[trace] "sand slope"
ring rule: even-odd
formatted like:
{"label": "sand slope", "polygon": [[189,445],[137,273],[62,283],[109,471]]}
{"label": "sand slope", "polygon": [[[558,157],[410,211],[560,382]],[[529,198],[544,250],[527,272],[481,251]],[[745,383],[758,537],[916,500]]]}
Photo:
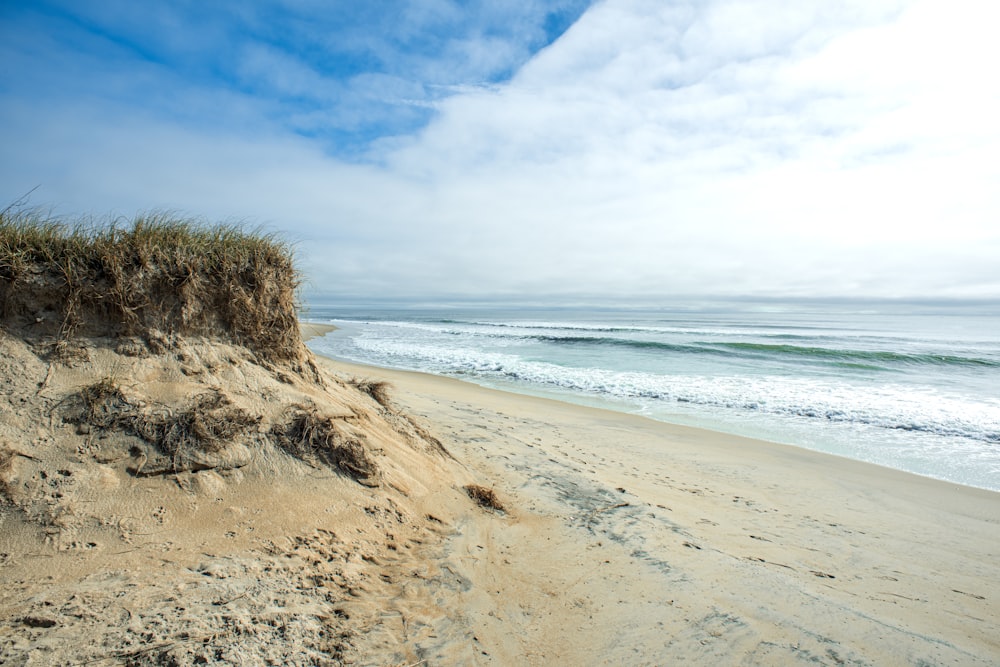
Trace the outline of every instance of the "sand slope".
{"label": "sand slope", "polygon": [[[417,658],[407,639],[421,632],[420,617],[441,615],[427,595],[409,593],[406,582],[439,576],[434,566],[449,516],[440,507],[475,506],[460,487],[470,477],[418,424],[339,377],[318,370],[309,361],[294,368],[260,362],[244,348],[196,338],[172,339],[166,348],[153,352],[143,342],[80,338],[54,356],[51,347],[0,332],[0,486],[0,662],[10,665],[151,664],[327,665],[362,660],[383,664]],[[106,379],[121,391],[102,408],[133,410],[152,418],[183,417],[200,396],[216,396],[201,421],[167,423],[195,431],[214,428],[223,436],[204,451],[187,448],[168,455],[109,417],[102,428],[82,417],[81,392]],[[370,475],[343,466],[341,458],[293,457],[276,445],[275,431],[304,406],[333,421],[341,444],[353,442],[374,466]],[[208,418],[214,414],[231,424],[234,415],[252,416],[234,435]],[[380,629],[395,623],[406,630],[393,635]]]}

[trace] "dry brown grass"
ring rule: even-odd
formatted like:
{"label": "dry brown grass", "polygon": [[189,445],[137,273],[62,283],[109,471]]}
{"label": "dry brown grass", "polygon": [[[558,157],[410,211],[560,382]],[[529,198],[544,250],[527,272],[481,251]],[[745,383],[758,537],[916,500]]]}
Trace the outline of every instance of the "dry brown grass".
{"label": "dry brown grass", "polygon": [[85,220],[72,223],[48,219],[33,212],[0,212],[0,320],[5,326],[65,339],[77,334],[146,337],[160,332],[225,337],[252,350],[260,357],[271,360],[299,359],[302,345],[296,315],[296,291],[300,282],[290,246],[271,235],[246,231],[236,225],[207,225],[200,221],[157,214],[138,216],[133,221],[98,224]]}
{"label": "dry brown grass", "polygon": [[261,418],[250,414],[236,406],[221,392],[211,390],[194,397],[189,405],[175,414],[168,411],[161,413],[143,413],[133,418],[130,423],[131,430],[146,441],[156,444],[164,453],[175,456],[187,450],[217,452],[227,445],[238,440],[259,423]]}
{"label": "dry brown grass", "polygon": [[105,378],[98,382],[84,388],[79,394],[83,409],[77,420],[105,430],[122,432],[139,438],[155,447],[162,453],[173,458],[175,472],[184,469],[183,455],[192,452],[216,452],[246,436],[260,421],[260,417],[252,415],[233,405],[227,397],[217,390],[211,390],[193,397],[187,405],[176,411],[164,408],[152,409],[131,403],[113,378]]}
{"label": "dry brown grass", "polygon": [[389,391],[391,387],[391,383],[384,381],[377,381],[368,379],[354,378],[348,382],[360,391],[368,395],[380,405],[385,408],[389,409],[391,400]]}
{"label": "dry brown grass", "polygon": [[506,508],[492,489],[476,484],[471,484],[464,487],[464,489],[471,499],[475,501],[480,506],[489,509],[501,512],[506,512]]}
{"label": "dry brown grass", "polygon": [[127,400],[116,382],[110,377],[105,377],[98,382],[83,388],[79,395],[83,403],[84,412],[80,420],[88,424],[102,428],[115,428],[126,415],[130,414],[136,410]]}
{"label": "dry brown grass", "polygon": [[320,414],[314,407],[297,406],[289,413],[286,423],[272,427],[272,434],[281,448],[294,456],[307,462],[318,462],[337,469],[364,484],[374,486],[378,484],[379,468],[364,445],[357,437],[345,432],[338,419]]}

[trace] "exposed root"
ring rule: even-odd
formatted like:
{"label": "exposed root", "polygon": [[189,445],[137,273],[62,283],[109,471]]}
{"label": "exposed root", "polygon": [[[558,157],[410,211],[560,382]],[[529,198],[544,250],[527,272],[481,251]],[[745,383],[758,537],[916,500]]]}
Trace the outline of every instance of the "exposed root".
{"label": "exposed root", "polygon": [[471,499],[473,499],[480,507],[506,513],[506,509],[493,490],[476,484],[472,484],[464,487],[464,489]]}
{"label": "exposed root", "polygon": [[290,418],[285,424],[273,426],[271,433],[280,447],[294,456],[308,462],[317,461],[337,469],[365,485],[374,486],[379,484],[380,470],[361,441],[362,435],[345,433],[337,419],[322,415],[313,407],[296,406],[291,412]]}
{"label": "exposed root", "polygon": [[83,411],[76,421],[107,430],[121,431],[139,438],[155,447],[163,454],[172,457],[174,472],[189,468],[184,455],[199,452],[217,452],[241,438],[260,422],[261,417],[252,415],[237,407],[221,392],[214,390],[195,396],[187,406],[175,414],[168,409],[149,410],[130,402],[112,378],[104,378],[99,382],[84,388],[80,393]]}

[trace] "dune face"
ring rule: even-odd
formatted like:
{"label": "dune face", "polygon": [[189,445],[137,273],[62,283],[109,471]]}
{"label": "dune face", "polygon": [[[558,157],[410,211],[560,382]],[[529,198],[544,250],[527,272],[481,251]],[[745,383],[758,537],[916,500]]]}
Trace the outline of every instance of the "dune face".
{"label": "dune face", "polygon": [[[0,333],[0,649],[4,664],[78,664],[101,660],[119,664],[338,664],[364,641],[367,653],[378,655],[379,639],[367,631],[401,593],[402,570],[427,572],[427,553],[442,544],[443,520],[427,518],[441,493],[462,497],[449,481],[463,479],[439,442],[390,403],[386,386],[320,371],[302,341],[294,311],[295,276],[287,251],[273,242],[177,223],[137,224],[125,231],[82,234],[7,220],[0,228],[0,291],[4,297]],[[397,654],[393,641],[384,642],[387,660]],[[230,245],[251,249],[240,256]],[[430,604],[415,594],[412,604]]]}

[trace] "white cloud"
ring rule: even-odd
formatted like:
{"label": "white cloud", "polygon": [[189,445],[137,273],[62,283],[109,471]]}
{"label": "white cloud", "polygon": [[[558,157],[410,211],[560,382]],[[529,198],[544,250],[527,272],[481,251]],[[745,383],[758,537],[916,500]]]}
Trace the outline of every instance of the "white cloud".
{"label": "white cloud", "polygon": [[[494,242],[476,251],[480,265],[502,273],[504,263],[521,258],[516,270],[532,276],[534,263],[556,262],[564,269],[562,282],[541,275],[531,289],[740,291],[902,294],[951,293],[959,290],[951,264],[986,265],[971,243],[996,243],[997,168],[990,160],[1000,146],[992,118],[996,118],[997,85],[987,70],[1000,54],[979,32],[952,29],[987,17],[948,13],[949,5],[935,3],[846,6],[839,15],[789,11],[790,3],[719,3],[703,11],[626,1],[596,6],[554,46],[540,55],[501,91],[452,98],[418,142],[396,155],[396,169],[438,182],[447,195],[436,208],[437,226],[469,224]],[[924,52],[936,33],[941,40],[931,56]]]}
{"label": "white cloud", "polygon": [[[507,84],[461,90],[436,101],[438,114],[422,132],[382,143],[380,165],[350,165],[248,113],[247,127],[231,132],[211,131],[103,109],[0,111],[0,119],[21,136],[9,149],[22,160],[17,169],[3,166],[3,178],[18,194],[42,180],[41,199],[51,187],[65,210],[130,211],[162,205],[214,217],[241,217],[285,227],[298,240],[313,290],[353,296],[520,295],[717,295],[1000,296],[999,165],[1000,80],[991,71],[1000,54],[988,31],[996,23],[992,4],[967,1],[803,3],[777,0],[669,3],[641,0],[606,0],[596,5],[557,42],[539,53]],[[337,85],[287,56],[260,49],[245,70],[289,91],[336,97]],[[451,45],[483,72],[513,58],[519,46],[480,39]],[[350,120],[350,116],[318,108],[295,121],[303,127]],[[399,80],[366,81],[368,94],[405,97]],[[184,99],[196,105],[216,98],[191,91]]]}

